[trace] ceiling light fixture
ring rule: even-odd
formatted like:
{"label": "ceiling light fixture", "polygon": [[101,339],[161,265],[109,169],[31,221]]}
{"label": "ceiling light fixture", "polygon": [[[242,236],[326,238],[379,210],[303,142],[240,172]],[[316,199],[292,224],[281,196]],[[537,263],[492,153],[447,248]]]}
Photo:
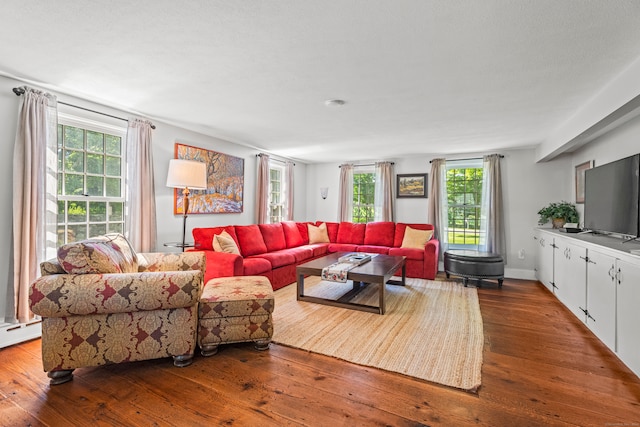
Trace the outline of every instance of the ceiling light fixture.
{"label": "ceiling light fixture", "polygon": [[326,100],[325,103],[326,106],[341,106],[345,104],[346,103],[344,100],[338,99],[329,99],[331,100]]}

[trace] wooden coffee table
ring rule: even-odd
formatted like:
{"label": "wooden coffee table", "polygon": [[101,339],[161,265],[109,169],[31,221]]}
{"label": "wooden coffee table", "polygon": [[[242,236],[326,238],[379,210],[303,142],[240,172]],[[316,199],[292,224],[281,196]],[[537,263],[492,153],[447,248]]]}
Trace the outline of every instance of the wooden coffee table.
{"label": "wooden coffee table", "polygon": [[[385,314],[385,284],[400,285],[404,287],[406,276],[405,256],[393,256],[378,254],[368,262],[354,268],[347,273],[347,281],[353,281],[353,288],[336,300],[304,295],[304,281],[305,275],[316,276],[321,276],[322,269],[337,262],[339,258],[349,252],[337,252],[300,265],[296,267],[297,281],[297,300],[329,305],[381,314]],[[371,284],[378,284],[379,300],[379,306],[374,306],[350,302],[353,298]],[[389,280],[399,268],[402,269],[401,281]]]}

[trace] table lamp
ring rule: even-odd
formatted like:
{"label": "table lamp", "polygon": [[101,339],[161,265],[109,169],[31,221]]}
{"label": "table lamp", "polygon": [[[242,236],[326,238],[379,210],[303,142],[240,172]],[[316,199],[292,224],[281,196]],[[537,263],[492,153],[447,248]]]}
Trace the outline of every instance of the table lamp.
{"label": "table lamp", "polygon": [[186,221],[189,210],[189,199],[190,189],[195,190],[202,190],[207,188],[207,170],[205,162],[179,159],[170,159],[169,168],[166,183],[167,187],[182,188],[183,200],[183,221],[182,244],[182,251],[185,247],[186,227]]}

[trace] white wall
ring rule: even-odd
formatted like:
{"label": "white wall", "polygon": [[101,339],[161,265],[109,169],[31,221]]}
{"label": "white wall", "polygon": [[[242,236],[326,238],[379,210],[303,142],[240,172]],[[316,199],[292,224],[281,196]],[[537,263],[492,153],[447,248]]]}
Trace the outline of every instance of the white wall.
{"label": "white wall", "polygon": [[[158,251],[173,251],[177,249],[164,247],[162,243],[180,240],[182,235],[182,215],[173,216],[173,189],[165,187],[169,160],[174,157],[174,143],[178,142],[212,150],[239,157],[245,159],[244,188],[244,211],[238,214],[211,214],[189,215],[187,222],[187,239],[191,240],[191,228],[221,225],[255,223],[255,187],[257,164],[256,156],[257,150],[204,135],[152,119],[157,128],[153,133],[153,148],[158,234]],[[14,94],[11,89],[25,84],[15,80],[0,76],[0,161],[0,180],[6,184],[0,187],[0,198],[5,202],[0,204],[0,240],[6,243],[0,247],[0,322],[13,311],[13,294],[10,251],[12,238],[12,159],[18,112],[21,99]],[[294,219],[303,220],[307,217],[306,188],[306,164],[296,161],[295,172],[295,196]],[[129,118],[130,114],[111,108],[94,104],[58,93],[58,100],[124,118]]]}
{"label": "white wall", "polygon": [[[539,164],[535,162],[536,154],[534,148],[519,150],[509,150],[500,152],[506,157],[502,160],[507,246],[507,277],[534,278],[535,250],[533,231],[537,226],[537,211],[551,201],[570,200],[572,196],[572,166],[570,157],[562,156],[550,162]],[[337,163],[307,165],[307,220],[320,220],[337,221],[339,178],[340,171]],[[423,199],[396,199],[396,222],[427,223],[428,198]],[[387,159],[395,162],[395,173],[430,173],[430,162],[435,156],[412,156],[405,158]],[[329,187],[329,193],[326,200],[320,199],[320,187]],[[481,157],[480,152],[457,157]],[[518,252],[524,250],[525,259],[518,259]],[[437,156],[452,159],[457,158],[453,156]],[[428,195],[432,194],[429,187]]]}
{"label": "white wall", "polygon": [[[574,167],[587,161],[593,160],[595,166],[600,166],[625,157],[640,153],[640,116],[627,122],[615,129],[601,136],[593,141],[588,145],[575,152],[572,158],[572,165]],[[584,204],[577,205],[582,218]],[[575,201],[575,188],[572,188],[572,200]]]}

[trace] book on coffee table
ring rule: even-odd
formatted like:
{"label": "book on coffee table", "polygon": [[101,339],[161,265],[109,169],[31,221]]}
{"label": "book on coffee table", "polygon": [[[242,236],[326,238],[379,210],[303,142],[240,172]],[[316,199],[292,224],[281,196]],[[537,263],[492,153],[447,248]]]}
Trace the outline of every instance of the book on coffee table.
{"label": "book on coffee table", "polygon": [[364,253],[350,253],[339,258],[338,261],[341,263],[348,263],[352,264],[359,265],[363,264],[371,260],[371,255]]}

